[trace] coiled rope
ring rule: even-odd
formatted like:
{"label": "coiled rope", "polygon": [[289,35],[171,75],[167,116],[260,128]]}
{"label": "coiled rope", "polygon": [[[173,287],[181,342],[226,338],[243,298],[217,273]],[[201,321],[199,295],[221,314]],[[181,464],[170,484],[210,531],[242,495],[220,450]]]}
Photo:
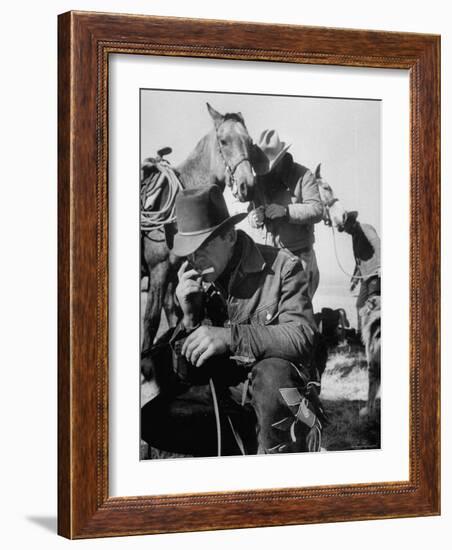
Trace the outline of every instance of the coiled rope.
{"label": "coiled rope", "polygon": [[[141,216],[140,223],[142,231],[151,231],[167,224],[175,222],[176,218],[175,213],[175,200],[179,191],[183,189],[183,185],[176,173],[166,161],[162,160],[146,159],[143,169],[150,169],[150,175],[142,182],[140,191],[141,201]],[[158,211],[153,209],[157,201],[165,190],[167,184],[167,195],[165,200]]]}

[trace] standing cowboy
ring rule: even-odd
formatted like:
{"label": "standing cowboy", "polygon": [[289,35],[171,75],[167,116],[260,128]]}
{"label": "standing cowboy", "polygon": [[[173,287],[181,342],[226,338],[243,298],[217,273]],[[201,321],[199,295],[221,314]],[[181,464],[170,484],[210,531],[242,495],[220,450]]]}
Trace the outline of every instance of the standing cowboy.
{"label": "standing cowboy", "polygon": [[[230,217],[221,191],[214,185],[184,190],[177,196],[176,207],[178,232],[174,240],[173,253],[186,259],[180,270],[176,294],[183,316],[172,336],[173,366],[159,395],[142,408],[142,438],[152,446],[168,449],[172,444],[180,452],[201,456],[214,453],[207,441],[212,440],[211,404],[208,380],[213,383],[220,405],[220,422],[223,433],[231,434],[230,421],[236,411],[242,409],[252,415],[256,426],[258,449],[262,453],[319,451],[323,414],[317,395],[316,384],[311,381],[311,360],[317,336],[306,275],[299,260],[287,251],[264,245],[256,245],[250,237],[233,226],[247,215],[240,214]],[[205,439],[197,447],[194,443],[200,431]],[[174,415],[183,419],[183,430]]]}
{"label": "standing cowboy", "polygon": [[360,310],[372,296],[379,296],[381,292],[380,267],[381,267],[380,250],[380,239],[374,227],[369,224],[357,222],[358,211],[352,211],[347,213],[345,220],[342,226],[338,226],[338,231],[344,231],[351,235],[355,260],[355,269],[351,279],[351,285],[350,290],[353,290],[359,282],[361,282],[359,295],[357,299],[356,306],[358,313],[358,331],[361,331],[361,321]]}
{"label": "standing cowboy", "polygon": [[279,248],[287,248],[300,259],[308,277],[308,293],[311,301],[319,285],[319,274],[314,247],[314,225],[323,219],[323,208],[315,176],[309,169],[295,162],[291,154],[287,152],[290,145],[280,140],[278,133],[274,130],[265,130],[261,135],[257,146],[269,162],[256,167],[257,177],[256,185],[257,189],[253,210],[249,214],[250,225],[254,228],[261,228],[265,235],[265,241]]}

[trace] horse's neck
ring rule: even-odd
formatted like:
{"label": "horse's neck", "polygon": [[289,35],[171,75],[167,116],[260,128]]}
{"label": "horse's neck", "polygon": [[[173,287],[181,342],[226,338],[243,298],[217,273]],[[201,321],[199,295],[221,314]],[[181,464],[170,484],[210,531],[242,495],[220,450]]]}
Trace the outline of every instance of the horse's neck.
{"label": "horse's neck", "polygon": [[253,196],[252,200],[255,207],[264,206],[267,204],[272,202],[276,194],[279,194],[287,188],[287,187],[280,175],[272,172],[268,174],[259,176],[256,177]]}
{"label": "horse's neck", "polygon": [[176,168],[180,175],[180,177],[185,188],[216,183],[221,183],[221,177],[224,181],[224,174],[222,175],[217,162],[215,132],[211,132],[203,137],[198,143],[195,148],[185,161]]}

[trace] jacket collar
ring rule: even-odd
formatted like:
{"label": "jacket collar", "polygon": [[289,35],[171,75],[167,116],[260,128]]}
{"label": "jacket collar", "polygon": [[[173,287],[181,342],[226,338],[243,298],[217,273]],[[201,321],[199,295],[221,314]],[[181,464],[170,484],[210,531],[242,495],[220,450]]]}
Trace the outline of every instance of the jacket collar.
{"label": "jacket collar", "polygon": [[261,253],[255,243],[247,234],[240,230],[237,230],[237,242],[236,246],[240,246],[240,256],[236,265],[233,270],[227,290],[222,287],[219,280],[218,282],[212,284],[223,296],[226,300],[228,294],[231,294],[233,288],[248,274],[261,272],[264,270],[266,263]]}
{"label": "jacket collar", "polygon": [[240,230],[237,230],[239,240],[241,247],[241,255],[238,267],[236,273],[240,273],[244,275],[251,273],[256,273],[264,270],[266,263],[260,251],[252,239],[247,234]]}

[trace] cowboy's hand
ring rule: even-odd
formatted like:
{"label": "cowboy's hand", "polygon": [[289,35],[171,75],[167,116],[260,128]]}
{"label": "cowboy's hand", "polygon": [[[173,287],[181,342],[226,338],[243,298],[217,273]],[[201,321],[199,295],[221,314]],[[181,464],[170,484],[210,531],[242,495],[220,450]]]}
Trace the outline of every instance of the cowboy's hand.
{"label": "cowboy's hand", "polygon": [[231,331],[227,328],[208,326],[203,325],[190,334],[186,339],[182,347],[181,351],[188,361],[197,367],[202,366],[207,360],[213,356],[226,354],[230,350],[231,342]]}
{"label": "cowboy's hand", "polygon": [[178,301],[183,313],[183,323],[185,327],[189,329],[196,325],[202,309],[202,290],[200,274],[194,269],[187,269],[189,265],[189,261],[185,261],[178,271],[178,279],[179,281],[175,291]]}
{"label": "cowboy's hand", "polygon": [[248,216],[249,222],[252,227],[257,228],[262,227],[264,223],[265,214],[265,210],[263,206],[259,206],[259,207],[251,211]]}
{"label": "cowboy's hand", "polygon": [[287,209],[285,206],[273,203],[265,207],[265,214],[266,218],[271,219],[284,218],[287,214]]}

